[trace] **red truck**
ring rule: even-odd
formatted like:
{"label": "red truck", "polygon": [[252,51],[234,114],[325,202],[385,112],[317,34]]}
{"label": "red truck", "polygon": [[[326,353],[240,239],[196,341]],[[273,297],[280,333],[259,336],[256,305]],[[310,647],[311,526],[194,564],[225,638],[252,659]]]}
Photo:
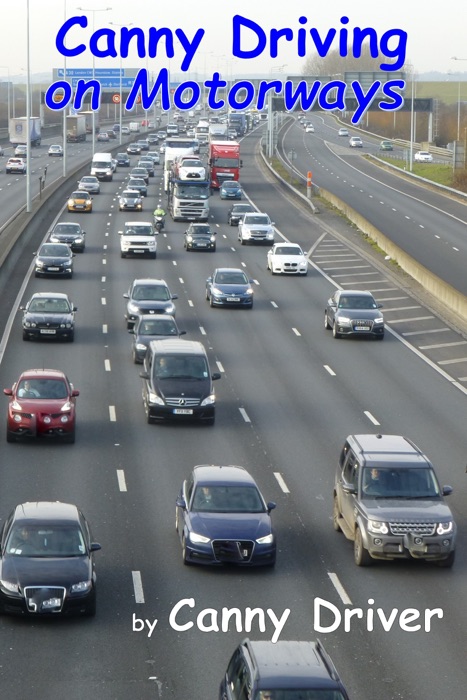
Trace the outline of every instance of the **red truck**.
{"label": "red truck", "polygon": [[208,161],[210,169],[211,188],[218,189],[225,180],[234,180],[239,181],[241,163],[240,156],[240,143],[233,141],[210,141],[208,151]]}

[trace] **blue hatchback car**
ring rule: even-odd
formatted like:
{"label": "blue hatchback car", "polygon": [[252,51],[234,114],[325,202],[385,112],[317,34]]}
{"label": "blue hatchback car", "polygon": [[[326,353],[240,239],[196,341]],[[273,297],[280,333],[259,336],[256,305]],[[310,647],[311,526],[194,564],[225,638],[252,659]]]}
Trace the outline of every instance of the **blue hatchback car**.
{"label": "blue hatchback car", "polygon": [[176,529],[180,539],[184,565],[195,564],[216,565],[231,564],[245,566],[274,566],[276,558],[276,541],[271,521],[270,513],[277,505],[273,502],[266,503],[254,479],[242,466],[224,466],[200,465],[194,467],[188,479],[183,482],[181,490],[176,502]]}
{"label": "blue hatchback car", "polygon": [[238,181],[230,180],[226,180],[220,187],[220,199],[242,199],[242,189]]}
{"label": "blue hatchback car", "polygon": [[239,268],[217,268],[212,276],[206,280],[206,299],[209,303],[211,307],[218,306],[240,306],[249,308],[253,308],[253,291],[252,286],[253,280],[249,279],[243,270]]}

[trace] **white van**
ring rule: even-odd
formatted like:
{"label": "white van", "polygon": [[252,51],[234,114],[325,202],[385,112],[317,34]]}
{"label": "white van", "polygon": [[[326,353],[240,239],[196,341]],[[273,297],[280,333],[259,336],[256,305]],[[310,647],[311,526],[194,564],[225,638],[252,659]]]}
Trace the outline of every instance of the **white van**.
{"label": "white van", "polygon": [[140,124],[137,122],[130,122],[129,125],[129,129],[131,133],[139,133],[140,131]]}
{"label": "white van", "polygon": [[109,152],[97,152],[94,153],[91,165],[91,174],[98,178],[100,180],[113,180],[113,173],[112,154]]}

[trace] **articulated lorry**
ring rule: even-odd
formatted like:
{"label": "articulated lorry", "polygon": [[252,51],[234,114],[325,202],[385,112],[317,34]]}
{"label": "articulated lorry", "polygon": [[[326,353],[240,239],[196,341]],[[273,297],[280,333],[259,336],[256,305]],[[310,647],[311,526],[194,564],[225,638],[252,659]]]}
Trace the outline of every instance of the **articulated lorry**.
{"label": "articulated lorry", "polygon": [[99,133],[100,128],[99,125],[99,112],[90,110],[91,111],[83,111],[78,113],[78,116],[84,116],[86,121],[86,133],[92,134],[93,126],[93,113],[94,115],[95,134]]}
{"label": "articulated lorry", "polygon": [[86,141],[87,132],[86,125],[86,116],[82,115],[66,115],[66,139],[68,143],[74,143]]}
{"label": "articulated lorry", "polygon": [[14,117],[9,120],[9,137],[11,145],[26,145],[30,139],[31,146],[40,146],[41,142],[41,121],[39,117],[30,117],[29,139],[28,138],[27,127],[27,117]]}

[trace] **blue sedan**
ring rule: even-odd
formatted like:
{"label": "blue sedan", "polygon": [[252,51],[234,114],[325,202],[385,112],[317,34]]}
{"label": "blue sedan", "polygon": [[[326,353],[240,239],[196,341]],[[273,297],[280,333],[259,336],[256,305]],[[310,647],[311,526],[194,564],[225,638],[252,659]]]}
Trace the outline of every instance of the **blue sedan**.
{"label": "blue sedan", "polygon": [[234,268],[219,268],[215,270],[213,275],[206,280],[206,299],[209,303],[211,307],[218,306],[241,306],[253,308],[253,290],[251,285],[253,280],[249,279],[242,269]]}
{"label": "blue sedan", "polygon": [[220,199],[242,199],[242,189],[240,185],[237,181],[231,180],[226,180],[221,184],[220,189]]}
{"label": "blue sedan", "polygon": [[184,481],[176,503],[176,529],[181,542],[183,563],[187,565],[196,563],[208,565],[233,564],[243,566],[274,566],[276,558],[276,542],[270,515],[276,504],[272,502],[266,503],[254,479],[242,466],[223,466],[201,465],[194,468],[188,479]]}

